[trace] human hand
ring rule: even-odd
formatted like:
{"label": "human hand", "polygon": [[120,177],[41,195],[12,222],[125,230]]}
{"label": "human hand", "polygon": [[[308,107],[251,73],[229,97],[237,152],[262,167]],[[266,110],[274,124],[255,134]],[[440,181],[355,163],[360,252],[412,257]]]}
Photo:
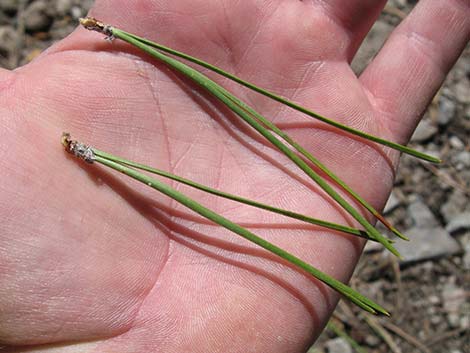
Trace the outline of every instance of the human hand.
{"label": "human hand", "polygon": [[[0,344],[29,345],[33,348],[6,348],[6,352],[302,352],[321,331],[336,303],[337,296],[326,287],[222,229],[207,223],[161,196],[97,166],[85,166],[65,155],[58,142],[62,131],[71,131],[75,137],[98,148],[240,195],[340,223],[351,222],[321,191],[288,173],[292,165],[213,100],[180,77],[119,42],[107,43],[102,36],[79,29],[32,63],[14,72],[0,72],[2,192],[0,198]],[[464,1],[422,0],[358,80],[348,65],[385,1],[241,1],[97,1],[91,16],[201,58],[350,126],[402,143],[406,142],[425,108],[470,36],[470,8]],[[390,190],[398,155],[324,126],[232,84],[226,84],[300,142],[373,205],[381,208]],[[206,205],[290,251],[334,277],[347,281],[359,256],[362,244],[356,239],[310,227],[204,195],[188,192]]]}

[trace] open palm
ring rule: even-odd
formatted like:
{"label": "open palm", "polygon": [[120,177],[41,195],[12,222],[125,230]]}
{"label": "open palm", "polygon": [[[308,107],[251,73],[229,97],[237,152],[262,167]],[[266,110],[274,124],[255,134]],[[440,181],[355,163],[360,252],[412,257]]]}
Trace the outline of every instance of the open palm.
{"label": "open palm", "polygon": [[[14,72],[0,71],[0,164],[2,172],[0,208],[0,344],[10,345],[6,352],[303,352],[320,332],[336,303],[337,295],[323,285],[223,229],[205,221],[159,194],[98,166],[84,164],[66,155],[58,142],[63,131],[102,150],[163,169],[213,187],[333,222],[352,223],[319,189],[297,173],[292,164],[205,93],[169,69],[121,43],[103,41],[103,36],[80,29],[28,65]],[[358,80],[348,65],[363,38],[378,15],[385,1],[253,0],[249,1],[207,0],[122,1],[98,0],[91,14],[101,20],[204,59],[242,77],[351,126],[400,142],[406,142],[425,107],[470,36],[470,6],[465,1],[423,0],[396,31],[374,61]],[[230,83],[223,83],[286,131],[375,206],[381,208],[391,188],[398,155],[343,134]],[[299,256],[334,277],[347,281],[359,256],[362,245],[354,239],[218,199],[174,185],[207,206]]]}

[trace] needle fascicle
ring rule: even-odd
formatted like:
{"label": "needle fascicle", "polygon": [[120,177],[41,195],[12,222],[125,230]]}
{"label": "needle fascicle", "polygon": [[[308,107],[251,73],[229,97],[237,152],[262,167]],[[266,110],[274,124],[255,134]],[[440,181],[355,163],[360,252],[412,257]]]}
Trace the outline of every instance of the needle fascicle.
{"label": "needle fascicle", "polygon": [[80,18],[79,21],[82,26],[87,29],[92,31],[96,31],[105,35],[106,35],[106,39],[110,40],[114,39],[113,32],[113,27],[102,22],[92,17],[87,17],[83,18]]}
{"label": "needle fascicle", "polygon": [[71,139],[71,134],[64,132],[61,140],[62,144],[65,148],[66,151],[72,154],[90,164],[95,161],[95,153],[91,147],[80,142]]}

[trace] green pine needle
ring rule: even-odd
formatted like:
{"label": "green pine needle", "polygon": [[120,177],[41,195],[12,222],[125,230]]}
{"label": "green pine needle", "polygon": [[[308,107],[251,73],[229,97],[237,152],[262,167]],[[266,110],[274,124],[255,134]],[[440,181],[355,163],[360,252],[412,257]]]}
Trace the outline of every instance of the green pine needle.
{"label": "green pine needle", "polygon": [[364,132],[350,127],[323,116],[293,102],[274,93],[260,87],[243,79],[225,71],[220,68],[202,60],[154,42],[131,33],[112,27],[112,34],[119,38],[124,40],[125,36],[130,37],[152,47],[162,51],[184,59],[194,63],[210,70],[261,94],[279,102],[291,108],[349,133],[386,146],[401,152],[432,163],[441,163],[442,161],[434,156],[426,154],[408,147]]}
{"label": "green pine needle", "polygon": [[239,235],[253,243],[280,257],[308,273],[338,292],[346,298],[361,308],[370,313],[375,314],[381,314],[389,316],[389,313],[379,305],[351,288],[343,283],[322,272],[294,255],[281,248],[258,236],[241,226],[216,213],[171,187],[156,179],[150,177],[136,170],[125,165],[106,158],[109,154],[103,152],[96,154],[92,148],[76,141],[72,141],[69,134],[64,134],[62,138],[62,144],[66,147],[67,151],[90,163],[96,162],[113,169],[134,179],[162,193],[207,219]]}
{"label": "green pine needle", "polygon": [[338,224],[317,219],[301,214],[287,210],[281,209],[245,198],[218,190],[195,182],[173,174],[154,168],[119,157],[113,155],[93,148],[95,155],[108,159],[112,161],[155,174],[184,184],[211,194],[234,201],[279,214],[311,224],[357,236],[373,241],[377,241],[367,236],[367,233],[362,230]]}

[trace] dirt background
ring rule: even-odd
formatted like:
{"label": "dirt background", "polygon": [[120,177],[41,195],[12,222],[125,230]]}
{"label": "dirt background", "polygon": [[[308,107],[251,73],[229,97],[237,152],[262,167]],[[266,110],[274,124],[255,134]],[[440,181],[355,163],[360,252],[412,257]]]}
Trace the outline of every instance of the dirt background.
{"label": "dirt background", "polygon": [[[466,50],[448,76],[445,83],[430,106],[412,139],[411,146],[438,156],[445,161],[438,167],[403,156],[393,192],[386,208],[387,215],[399,229],[412,238],[412,242],[398,246],[407,259],[399,262],[374,245],[369,244],[352,281],[353,286],[387,308],[392,314],[392,319],[372,317],[343,302],[338,306],[331,325],[308,353],[348,353],[353,351],[349,338],[361,346],[364,352],[422,353],[470,353],[470,130],[470,46]],[[0,0],[0,66],[11,69],[26,64],[54,42],[63,38],[76,27],[78,18],[85,14],[94,1],[58,0]],[[354,72],[360,73],[381,47],[387,37],[413,7],[416,0],[390,0],[380,18],[369,34],[353,63]],[[340,337],[345,333],[350,337]]]}

